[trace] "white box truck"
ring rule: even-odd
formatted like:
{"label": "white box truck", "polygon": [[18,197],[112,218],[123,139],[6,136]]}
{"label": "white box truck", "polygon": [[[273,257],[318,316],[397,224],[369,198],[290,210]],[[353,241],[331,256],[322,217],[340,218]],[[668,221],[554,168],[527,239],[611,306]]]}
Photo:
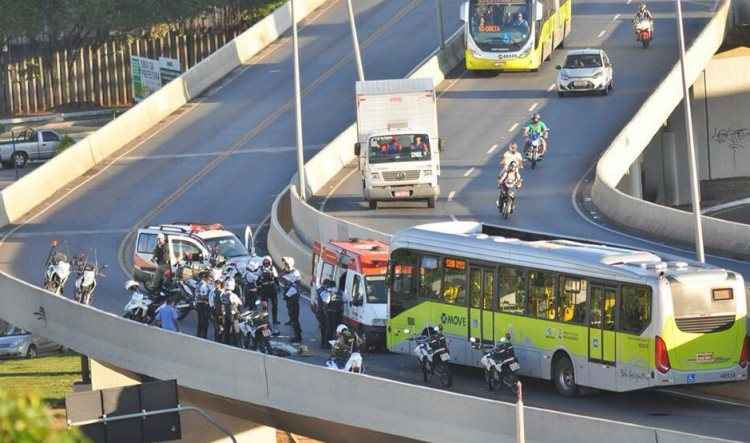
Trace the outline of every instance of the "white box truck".
{"label": "white box truck", "polygon": [[371,209],[376,209],[379,201],[414,200],[426,200],[432,209],[440,193],[439,183],[441,143],[438,134],[436,96],[433,79],[400,79],[396,80],[356,81],[356,98],[358,142],[354,145],[362,180],[363,194]]}

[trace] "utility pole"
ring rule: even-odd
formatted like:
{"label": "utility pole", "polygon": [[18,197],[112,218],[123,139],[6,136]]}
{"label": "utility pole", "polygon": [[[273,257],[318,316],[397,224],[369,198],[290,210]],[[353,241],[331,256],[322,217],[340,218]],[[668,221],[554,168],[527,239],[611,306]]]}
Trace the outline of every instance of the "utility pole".
{"label": "utility pole", "polygon": [[365,80],[363,68],[363,65],[358,38],[354,13],[353,11],[352,0],[347,0],[348,13],[355,54],[356,66],[357,66],[358,80],[363,81]]}
{"label": "utility pole", "polygon": [[440,48],[441,50],[445,48],[445,33],[444,26],[443,9],[442,0],[436,0],[437,14],[437,18],[438,26],[440,41]]}
{"label": "utility pole", "polygon": [[705,259],[702,224],[700,205],[700,191],[695,147],[694,142],[691,109],[689,91],[689,86],[687,81],[685,61],[685,48],[683,20],[681,0],[675,0],[676,4],[678,27],[678,34],[683,92],[683,106],[688,145],[688,154],[691,189],[692,204],[695,221],[695,237],[696,257],[701,263],[705,263]]}
{"label": "utility pole", "polygon": [[299,45],[298,40],[297,17],[295,11],[295,4],[297,0],[291,0],[291,9],[293,36],[294,82],[295,106],[296,134],[297,154],[299,185],[299,194],[302,200],[306,200],[306,184],[304,167],[303,142],[302,124],[301,93],[299,63]]}

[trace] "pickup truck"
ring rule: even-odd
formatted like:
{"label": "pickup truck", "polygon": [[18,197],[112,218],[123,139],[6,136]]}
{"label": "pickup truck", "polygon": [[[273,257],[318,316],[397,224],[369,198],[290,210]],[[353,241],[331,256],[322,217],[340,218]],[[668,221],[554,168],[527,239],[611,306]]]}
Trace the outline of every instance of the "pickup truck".
{"label": "pickup truck", "polygon": [[53,157],[60,142],[62,137],[56,132],[51,130],[37,130],[26,128],[12,139],[0,140],[0,162],[3,167],[15,167],[24,168],[29,160],[45,160]]}

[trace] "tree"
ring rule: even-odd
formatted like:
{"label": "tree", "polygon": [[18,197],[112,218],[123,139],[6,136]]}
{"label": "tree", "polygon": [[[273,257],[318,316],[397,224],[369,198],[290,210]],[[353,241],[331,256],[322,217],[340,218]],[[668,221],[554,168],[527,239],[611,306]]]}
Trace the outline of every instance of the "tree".
{"label": "tree", "polygon": [[82,443],[88,441],[77,428],[60,430],[54,428],[49,414],[38,396],[31,394],[12,394],[7,391],[0,389],[0,441],[4,442],[25,443]]}

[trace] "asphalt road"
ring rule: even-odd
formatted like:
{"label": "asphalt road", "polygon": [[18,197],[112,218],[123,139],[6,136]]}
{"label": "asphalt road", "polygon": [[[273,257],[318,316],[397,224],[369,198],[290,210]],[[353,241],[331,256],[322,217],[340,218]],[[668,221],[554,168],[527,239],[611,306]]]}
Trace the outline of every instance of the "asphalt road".
{"label": "asphalt road", "polygon": [[746,224],[750,224],[750,205],[742,205],[717,211],[709,214],[710,216],[722,219],[736,222]]}
{"label": "asphalt road", "polygon": [[[257,227],[266,218],[274,197],[284,188],[295,169],[290,40],[285,37],[199,100],[184,107],[148,139],[41,214],[34,214],[5,240],[0,251],[2,269],[31,282],[41,281],[42,265],[51,239],[64,241],[71,252],[94,248],[100,261],[111,265],[108,276],[100,280],[95,306],[118,313],[127,300],[122,284],[127,277],[119,262],[132,240],[127,234],[139,225],[183,219],[218,222],[238,227],[248,222]],[[664,73],[674,58],[670,2],[652,2],[657,18],[656,44],[647,52],[636,48],[627,24],[634,7],[621,2],[580,0],[574,4],[574,30],[566,46],[605,45],[617,67],[615,94],[608,98],[589,97],[558,100],[546,91],[554,76],[553,66],[561,60],[560,52],[538,73],[476,77],[458,72],[456,81],[440,100],[440,129],[451,145],[444,156],[442,184],[446,194],[456,191],[450,203],[444,198],[436,210],[395,208],[372,212],[364,210],[351,180],[343,184],[327,205],[332,212],[389,231],[425,221],[446,220],[453,216],[501,222],[494,212],[494,177],[498,151],[486,154],[494,143],[506,144],[516,134],[507,130],[515,122],[523,122],[533,103],[555,130],[550,154],[540,170],[526,176],[526,189],[511,224],[608,240],[628,241],[584,223],[572,208],[570,196],[577,181]],[[335,0],[307,21],[301,32],[306,154],[307,158],[354,120],[353,97],[354,66],[344,2]],[[572,400],[561,399],[545,382],[528,381],[526,402],[530,405],[635,423],[739,439],[750,434],[746,409],[682,400],[653,393],[603,394]],[[431,1],[365,0],[355,2],[367,78],[396,78],[404,75],[436,46],[434,7]],[[382,354],[365,356],[370,373],[418,383],[414,362],[403,356]],[[462,368],[456,378],[454,391],[475,395],[487,395],[478,372]],[[314,349],[316,324],[308,308],[302,307],[304,335]],[[457,29],[458,1],[445,1],[446,30]],[[687,10],[705,16],[713,3],[691,3]],[[687,28],[693,37],[705,20],[690,19]],[[304,359],[323,362],[322,352]],[[195,327],[191,316],[186,329]]]}

